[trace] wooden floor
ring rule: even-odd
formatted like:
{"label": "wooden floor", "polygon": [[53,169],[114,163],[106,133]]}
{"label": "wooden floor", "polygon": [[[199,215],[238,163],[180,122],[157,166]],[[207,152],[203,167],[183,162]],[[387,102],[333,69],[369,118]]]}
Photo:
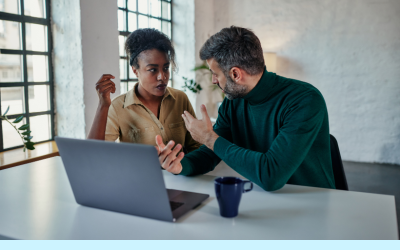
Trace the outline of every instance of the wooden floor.
{"label": "wooden floor", "polygon": [[399,237],[400,235],[400,169],[400,165],[378,164],[369,163],[349,162],[344,161],[343,163],[348,184],[350,191],[355,191],[371,193],[392,195],[395,196],[395,200],[397,216],[397,222],[399,229]]}

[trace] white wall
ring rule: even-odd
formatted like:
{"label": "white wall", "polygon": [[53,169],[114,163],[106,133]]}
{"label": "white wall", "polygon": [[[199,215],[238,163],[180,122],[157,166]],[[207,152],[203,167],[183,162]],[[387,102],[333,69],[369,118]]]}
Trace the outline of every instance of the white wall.
{"label": "white wall", "polygon": [[81,8],[82,49],[83,63],[84,87],[85,115],[86,135],[89,133],[98,104],[98,96],[95,88],[95,84],[103,74],[111,74],[115,77],[114,81],[116,86],[116,92],[110,96],[113,98],[118,96],[120,92],[119,55],[118,34],[119,36],[117,14],[118,8],[116,0],[81,0],[80,4]]}
{"label": "white wall", "polygon": [[265,52],[276,52],[278,57],[277,74],[305,81],[315,85],[324,95],[328,108],[331,132],[338,140],[343,160],[367,162],[378,162],[400,164],[400,14],[400,1],[394,0],[367,1],[363,0],[315,0],[293,1],[271,0],[214,0],[208,12],[201,8],[202,1],[196,0],[196,50],[198,49],[197,42],[204,42],[204,35],[198,33],[197,29],[213,30],[208,22],[214,20],[214,32],[231,25],[236,25],[252,29],[260,39]]}
{"label": "white wall", "polygon": [[[181,77],[187,77],[188,79],[192,79],[196,76],[192,70],[195,66],[195,19],[194,15],[195,11],[195,7],[194,0],[174,0],[172,7],[173,8],[172,15],[172,37],[176,55],[176,62],[178,67],[177,71],[173,76],[173,87],[182,90],[182,86],[184,86],[184,81]],[[196,95],[189,91],[186,92],[193,106],[195,107],[196,99]]]}
{"label": "white wall", "polygon": [[82,53],[81,34],[81,30],[80,26],[81,20],[79,0],[61,0],[57,1],[53,1],[51,5],[52,19],[53,51],[53,63],[55,94],[55,130],[57,135],[62,136],[78,138],[85,138],[85,108],[83,88]]}
{"label": "white wall", "polygon": [[[363,0],[343,1],[327,0],[323,1],[311,0],[306,1],[250,0],[174,0],[173,11],[173,38],[177,53],[179,72],[173,79],[178,88],[182,85],[181,76],[195,77],[190,69],[201,62],[198,55],[199,49],[208,37],[224,27],[236,25],[253,29],[260,39],[265,51],[276,52],[278,56],[277,74],[309,82],[321,90],[327,103],[330,119],[331,133],[337,136],[343,159],[347,160],[367,162],[380,162],[400,164],[400,14],[400,1],[394,0],[367,1]],[[89,131],[98,102],[94,86],[101,74],[110,73],[116,76],[117,93],[119,93],[119,79],[117,13],[117,1],[107,0],[70,0],[52,1],[52,10],[56,107],[57,135],[84,138]],[[219,100],[218,93],[209,91],[206,81],[201,81],[204,91],[198,96],[188,94],[196,108],[197,114],[201,116],[198,108],[200,104],[206,104],[210,113],[215,115],[216,108],[213,104]]]}
{"label": "white wall", "polygon": [[[214,15],[213,14],[215,10],[214,7],[214,0],[195,0],[195,27],[196,41],[195,45],[196,57],[196,65],[200,65],[204,62],[200,59],[199,52],[201,48],[207,39],[216,33],[215,27],[214,23],[215,23]],[[210,75],[206,73],[202,72],[196,72],[196,79],[201,85],[203,89],[197,96],[196,101],[196,113],[199,118],[203,118],[200,109],[200,105],[202,104],[206,105],[207,110],[210,117],[217,117],[217,108],[216,103],[223,100],[220,95],[220,91],[212,91],[211,84]]]}
{"label": "white wall", "polygon": [[85,138],[91,127],[98,103],[98,97],[94,86],[102,74],[112,74],[116,77],[114,81],[117,89],[112,98],[120,94],[118,35],[117,18],[117,1],[109,0],[76,0],[70,1],[60,0],[52,2],[52,10],[54,58],[55,91],[57,135],[62,136],[80,138]]}

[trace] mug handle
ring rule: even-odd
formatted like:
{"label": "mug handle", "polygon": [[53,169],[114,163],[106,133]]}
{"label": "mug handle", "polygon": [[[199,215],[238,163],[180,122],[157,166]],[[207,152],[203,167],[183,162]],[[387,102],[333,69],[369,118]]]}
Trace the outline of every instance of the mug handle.
{"label": "mug handle", "polygon": [[243,186],[243,188],[246,183],[250,183],[251,185],[249,189],[244,189],[243,192],[244,193],[251,191],[253,188],[253,183],[250,181],[242,181],[244,182]]}

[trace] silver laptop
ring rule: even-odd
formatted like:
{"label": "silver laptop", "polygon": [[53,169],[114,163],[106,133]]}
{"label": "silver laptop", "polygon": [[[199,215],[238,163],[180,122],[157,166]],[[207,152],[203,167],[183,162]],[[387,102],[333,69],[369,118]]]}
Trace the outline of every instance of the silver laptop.
{"label": "silver laptop", "polygon": [[156,149],[152,146],[129,143],[118,143],[95,140],[85,140],[55,137],[56,142],[77,203],[86,206],[118,212],[165,221],[175,222],[181,216],[202,203],[210,195],[170,189],[166,189]]}

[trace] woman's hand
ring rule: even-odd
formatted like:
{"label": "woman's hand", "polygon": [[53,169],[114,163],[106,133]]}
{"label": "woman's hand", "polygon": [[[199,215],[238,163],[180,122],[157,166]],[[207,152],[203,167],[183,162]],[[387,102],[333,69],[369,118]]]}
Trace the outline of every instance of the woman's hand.
{"label": "woman's hand", "polygon": [[172,149],[175,144],[175,141],[171,141],[166,145],[165,146],[160,135],[157,135],[155,139],[156,139],[156,144],[157,144],[156,148],[158,152],[159,158],[159,160],[161,167],[171,173],[175,174],[179,174],[182,170],[181,160],[182,160],[184,156],[183,152],[179,153],[182,147],[180,144],[176,145],[174,149]]}
{"label": "woman's hand", "polygon": [[99,99],[99,106],[106,107],[110,107],[111,103],[110,93],[115,93],[116,90],[115,83],[110,80],[115,78],[113,75],[109,74],[103,74],[96,84],[96,89]]}

